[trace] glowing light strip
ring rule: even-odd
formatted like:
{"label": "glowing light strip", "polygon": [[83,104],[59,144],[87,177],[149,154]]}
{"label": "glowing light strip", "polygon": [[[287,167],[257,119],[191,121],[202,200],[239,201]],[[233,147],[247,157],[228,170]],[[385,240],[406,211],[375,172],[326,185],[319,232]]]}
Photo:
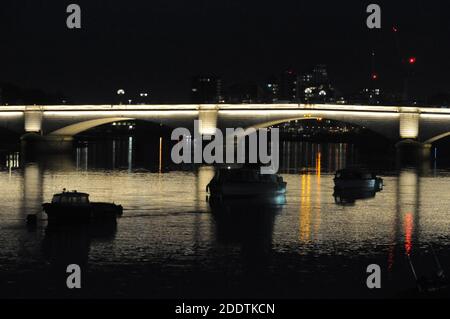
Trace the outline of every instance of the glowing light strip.
{"label": "glowing light strip", "polygon": [[19,111],[22,112],[26,109],[25,108],[24,106],[0,106],[0,112],[4,112],[17,111],[15,112]]}
{"label": "glowing light strip", "polygon": [[198,115],[199,111],[152,111],[149,110],[145,111],[91,111],[44,111],[44,117],[56,117],[61,116],[65,117],[88,116],[99,116],[122,117],[145,116],[185,116],[187,115],[194,116]]}
{"label": "glowing light strip", "polygon": [[184,110],[224,110],[251,109],[255,110],[260,109],[278,109],[319,110],[360,111],[401,112],[450,114],[450,108],[432,108],[404,106],[381,106],[359,105],[318,104],[297,104],[292,103],[288,104],[167,104],[145,105],[138,104],[116,105],[38,105],[33,105],[11,106],[0,107],[0,113],[15,111],[67,111],[71,110],[75,111],[88,110],[96,111],[105,110],[110,110],[114,111],[121,110],[125,110],[129,111],[134,110],[142,111],[147,110],[165,110],[169,109]]}
{"label": "glowing light strip", "polygon": [[[246,109],[282,109],[315,110],[345,110],[376,111],[386,111],[399,112],[399,107],[385,106],[346,105],[319,104],[242,104],[238,105],[234,104],[220,104],[219,107],[220,110]],[[416,108],[411,108],[411,111],[418,109]]]}
{"label": "glowing light strip", "polygon": [[449,114],[450,116],[450,108],[420,108],[420,112],[425,114],[430,113],[445,114]]}
{"label": "glowing light strip", "polygon": [[[162,114],[169,115],[175,112],[190,111],[194,112],[202,110],[217,110],[220,112],[232,111],[243,112],[247,111],[252,113],[241,113],[244,114],[257,114],[253,111],[276,112],[320,112],[333,111],[341,113],[346,112],[358,112],[366,114],[373,112],[376,113],[420,113],[422,117],[431,116],[450,116],[450,108],[422,108],[418,107],[386,106],[352,105],[318,104],[161,104],[159,105],[51,105],[39,106],[35,105],[25,106],[10,106],[0,107],[0,114],[3,116],[17,116],[19,112],[36,111],[40,111],[51,114],[51,112],[87,112],[81,114],[99,114],[103,115],[107,113],[93,113],[96,112],[105,112],[109,113],[132,112],[135,114],[140,114],[137,112],[153,112],[158,111]],[[356,113],[347,113],[350,114],[358,114]]]}
{"label": "glowing light strip", "polygon": [[7,111],[9,112],[0,112],[0,117],[22,117],[23,115],[23,113],[21,112],[13,112]]}
{"label": "glowing light strip", "polygon": [[222,110],[218,113],[225,116],[257,116],[261,117],[274,116],[281,116],[285,115],[292,116],[306,116],[310,114],[311,118],[316,117],[319,115],[350,115],[362,117],[366,117],[367,116],[384,118],[387,117],[395,118],[399,117],[400,113],[389,113],[385,112],[381,113],[375,112],[369,112],[341,111],[326,111],[310,110],[312,111],[304,110],[258,110],[252,110],[254,111],[246,110],[236,110],[222,111]]}
{"label": "glowing light strip", "polygon": [[55,105],[49,106],[42,106],[41,110],[44,111],[71,111],[69,110],[78,111],[86,110],[99,111],[107,110],[112,111],[133,111],[156,110],[197,110],[201,108],[201,105],[179,105],[175,104],[173,105],[81,105],[71,106],[67,105],[59,106]]}
{"label": "glowing light strip", "polygon": [[420,118],[427,119],[425,118],[434,119],[445,119],[450,120],[450,114],[420,114]]}

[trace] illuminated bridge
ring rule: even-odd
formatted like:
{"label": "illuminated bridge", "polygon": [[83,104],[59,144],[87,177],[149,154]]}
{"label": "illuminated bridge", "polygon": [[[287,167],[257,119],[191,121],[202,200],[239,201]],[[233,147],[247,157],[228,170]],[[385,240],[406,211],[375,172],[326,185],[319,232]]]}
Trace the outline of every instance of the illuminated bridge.
{"label": "illuminated bridge", "polygon": [[10,106],[0,107],[0,128],[8,129],[21,134],[30,133],[40,133],[46,140],[59,141],[69,141],[75,135],[94,127],[105,124],[125,120],[140,120],[149,121],[172,127],[180,127],[193,128],[193,120],[201,120],[202,124],[199,130],[203,134],[212,134],[215,128],[231,128],[266,127],[294,120],[313,119],[329,119],[364,127],[382,135],[393,141],[400,141],[404,139],[413,139],[426,145],[450,135],[450,109],[438,108],[375,106],[345,105],[313,104],[240,104],[194,105],[86,105],[30,106]]}

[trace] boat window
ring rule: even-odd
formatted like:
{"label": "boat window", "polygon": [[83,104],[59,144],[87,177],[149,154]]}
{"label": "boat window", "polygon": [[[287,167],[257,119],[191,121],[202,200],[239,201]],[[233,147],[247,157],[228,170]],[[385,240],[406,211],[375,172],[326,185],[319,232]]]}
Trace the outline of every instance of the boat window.
{"label": "boat window", "polygon": [[58,195],[54,195],[52,199],[52,203],[71,204],[79,204],[77,205],[84,204],[88,204],[89,202],[89,195],[85,194],[74,194],[76,195],[68,194],[56,194]]}
{"label": "boat window", "polygon": [[60,203],[68,203],[70,202],[70,198],[66,196],[61,196],[60,201]]}
{"label": "boat window", "polygon": [[52,203],[59,203],[61,198],[61,196],[59,195],[54,195],[52,201]]}
{"label": "boat window", "polygon": [[86,196],[78,196],[77,199],[77,203],[80,204],[84,204],[88,203],[88,197]]}

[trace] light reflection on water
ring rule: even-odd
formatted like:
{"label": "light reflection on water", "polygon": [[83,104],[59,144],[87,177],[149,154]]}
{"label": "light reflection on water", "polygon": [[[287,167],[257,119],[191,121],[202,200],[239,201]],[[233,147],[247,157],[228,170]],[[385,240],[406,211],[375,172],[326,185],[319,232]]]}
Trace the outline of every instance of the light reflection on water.
{"label": "light reflection on water", "polygon": [[[333,197],[333,171],[348,165],[358,164],[358,155],[352,146],[344,144],[319,145],[306,143],[284,143],[281,158],[283,176],[288,184],[285,205],[265,205],[248,202],[221,203],[210,206],[206,200],[206,186],[214,174],[213,168],[205,166],[189,170],[160,173],[154,170],[160,163],[137,168],[134,163],[139,160],[133,150],[131,139],[127,143],[112,142],[109,153],[104,151],[106,146],[78,148],[73,155],[47,157],[35,163],[20,163],[14,154],[11,164],[0,171],[0,184],[3,194],[0,204],[0,272],[0,296],[23,296],[21,277],[43,277],[51,265],[73,261],[85,260],[93,276],[101,279],[100,272],[114,276],[120,272],[119,290],[107,288],[99,291],[98,296],[120,296],[137,281],[158,287],[158,291],[135,294],[141,297],[157,297],[188,293],[194,296],[235,296],[240,293],[254,296],[258,289],[262,294],[292,297],[320,296],[347,296],[338,292],[344,277],[348,296],[359,296],[361,278],[354,275],[357,270],[363,278],[368,263],[377,262],[389,272],[389,295],[414,286],[405,261],[405,255],[422,256],[430,242],[442,252],[450,245],[449,195],[450,172],[445,170],[408,169],[384,171],[385,189],[370,199],[357,201],[352,205],[337,205]],[[124,215],[112,233],[96,228],[77,230],[51,230],[41,219],[36,230],[26,229],[24,222],[26,214],[39,213],[40,218],[45,218],[40,209],[42,203],[50,200],[53,194],[65,188],[91,193],[91,200],[120,203],[124,208]],[[265,286],[250,289],[243,283],[257,275],[266,278]],[[219,276],[225,276],[228,289],[211,288],[211,282],[221,282]],[[325,282],[330,286],[329,292],[315,291],[317,284]],[[450,259],[444,254],[440,263],[450,265]],[[199,280],[198,289],[192,289],[192,281]],[[429,267],[428,259],[424,263],[417,261],[424,269]],[[39,287],[28,294],[41,294]],[[140,266],[153,271],[149,275]],[[210,283],[202,286],[202,279]]]}

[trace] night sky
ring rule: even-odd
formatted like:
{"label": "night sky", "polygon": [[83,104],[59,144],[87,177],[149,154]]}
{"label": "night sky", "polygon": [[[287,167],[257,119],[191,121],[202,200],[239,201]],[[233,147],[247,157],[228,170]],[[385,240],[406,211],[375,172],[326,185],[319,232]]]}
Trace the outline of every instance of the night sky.
{"label": "night sky", "polygon": [[[0,82],[9,82],[27,88],[39,88],[51,93],[62,92],[77,103],[99,103],[111,101],[119,87],[133,94],[142,91],[151,92],[151,102],[189,102],[190,78],[195,75],[208,74],[221,76],[227,84],[252,81],[262,83],[272,74],[277,75],[288,69],[304,71],[319,63],[327,64],[333,84],[341,91],[350,92],[366,85],[370,78],[372,49],[377,53],[376,65],[380,86],[391,91],[400,91],[402,84],[402,69],[401,60],[413,55],[417,57],[414,91],[423,96],[450,90],[450,13],[448,1],[440,0],[381,1],[223,0],[149,0],[143,1],[81,0],[2,0],[0,4],[0,29],[1,51]],[[382,8],[382,29],[375,31],[366,28],[366,5],[377,2]],[[78,3],[82,10],[82,30],[71,30],[66,27],[66,6],[71,3]],[[391,32],[393,24],[399,29],[398,33]]]}

